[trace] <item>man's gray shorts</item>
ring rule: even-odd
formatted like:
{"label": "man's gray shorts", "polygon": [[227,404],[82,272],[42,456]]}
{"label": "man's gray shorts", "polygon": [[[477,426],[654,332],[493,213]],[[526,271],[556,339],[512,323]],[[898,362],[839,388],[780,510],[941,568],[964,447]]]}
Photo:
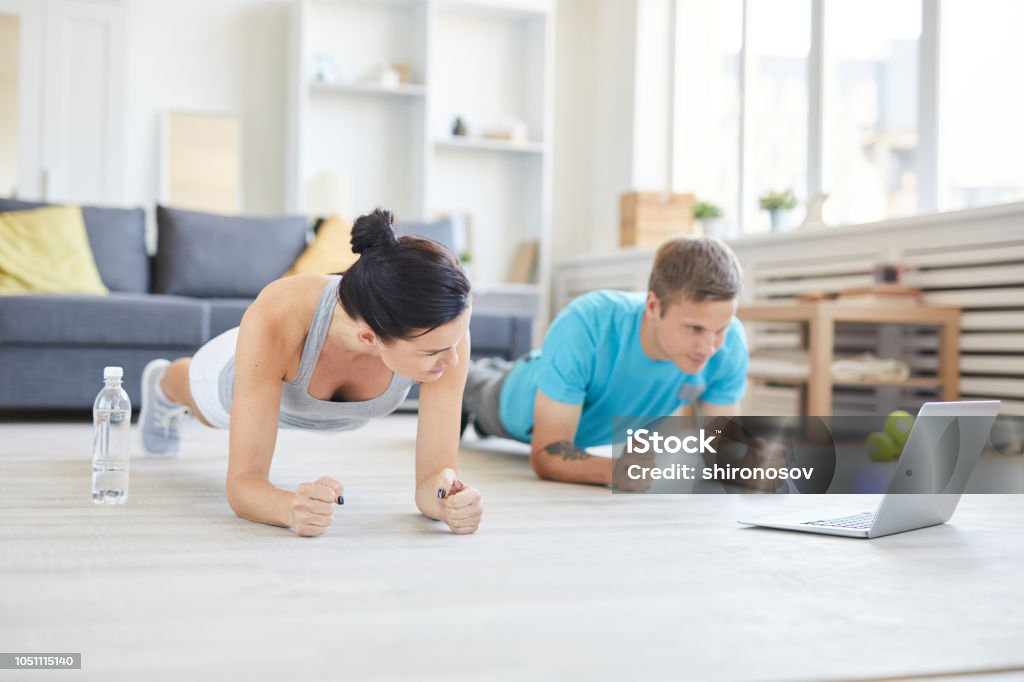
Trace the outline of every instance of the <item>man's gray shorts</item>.
{"label": "man's gray shorts", "polygon": [[470,364],[463,400],[462,410],[471,414],[479,430],[491,436],[514,438],[505,428],[500,419],[500,401],[503,384],[508,374],[514,366],[516,362],[498,358],[483,358]]}

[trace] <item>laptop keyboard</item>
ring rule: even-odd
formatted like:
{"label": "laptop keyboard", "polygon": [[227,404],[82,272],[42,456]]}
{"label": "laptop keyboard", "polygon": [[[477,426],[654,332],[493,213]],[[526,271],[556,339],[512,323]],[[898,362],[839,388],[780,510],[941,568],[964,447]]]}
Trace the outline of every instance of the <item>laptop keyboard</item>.
{"label": "laptop keyboard", "polygon": [[858,514],[842,517],[805,522],[801,525],[812,525],[856,529],[869,529],[874,521],[875,512],[864,512]]}

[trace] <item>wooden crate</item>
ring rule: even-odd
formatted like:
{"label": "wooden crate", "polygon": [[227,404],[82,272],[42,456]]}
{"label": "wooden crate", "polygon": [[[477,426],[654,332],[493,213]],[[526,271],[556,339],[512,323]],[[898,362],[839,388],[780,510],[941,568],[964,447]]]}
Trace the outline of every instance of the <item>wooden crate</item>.
{"label": "wooden crate", "polygon": [[657,192],[630,192],[622,195],[620,201],[620,246],[631,246],[659,245],[668,239],[695,232],[695,223],[693,216],[694,195],[690,193],[679,193],[666,196]]}

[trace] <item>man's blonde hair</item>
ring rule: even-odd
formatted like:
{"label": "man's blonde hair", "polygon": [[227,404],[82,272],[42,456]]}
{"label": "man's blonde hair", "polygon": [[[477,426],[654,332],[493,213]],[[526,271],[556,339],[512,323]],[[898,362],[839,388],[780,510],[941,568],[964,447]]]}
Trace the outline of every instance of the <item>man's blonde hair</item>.
{"label": "man's blonde hair", "polygon": [[684,298],[694,302],[728,300],[738,297],[742,289],[742,269],[737,258],[730,248],[716,239],[705,237],[685,237],[666,241],[657,251],[649,282],[649,290],[654,292],[665,307]]}

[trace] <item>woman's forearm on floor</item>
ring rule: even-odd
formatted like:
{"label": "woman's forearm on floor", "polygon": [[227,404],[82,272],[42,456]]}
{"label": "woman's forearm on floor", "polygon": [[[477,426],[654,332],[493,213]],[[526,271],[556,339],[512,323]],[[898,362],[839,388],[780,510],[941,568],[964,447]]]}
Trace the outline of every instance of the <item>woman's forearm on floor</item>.
{"label": "woman's forearm on floor", "polygon": [[436,486],[432,485],[436,476],[431,476],[424,480],[417,483],[415,499],[417,507],[423,515],[429,518],[437,520],[441,520],[443,516],[443,506],[438,495],[438,491]]}
{"label": "woman's forearm on floor", "polygon": [[238,478],[227,481],[227,497],[232,510],[240,517],[254,522],[283,527],[292,527],[292,508],[294,493],[274,486],[265,480],[253,478]]}

